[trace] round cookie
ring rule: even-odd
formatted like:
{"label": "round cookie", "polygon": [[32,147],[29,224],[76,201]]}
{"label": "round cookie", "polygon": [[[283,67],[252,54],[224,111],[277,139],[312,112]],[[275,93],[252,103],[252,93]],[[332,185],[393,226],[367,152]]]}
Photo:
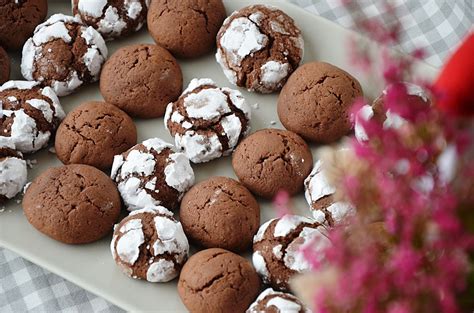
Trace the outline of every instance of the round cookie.
{"label": "round cookie", "polygon": [[251,110],[240,92],[229,88],[220,88],[210,79],[193,79],[187,88],[176,102],[169,104],[166,109],[164,121],[166,128],[174,138],[176,147],[182,151],[193,163],[203,163],[224,156],[230,155],[240,141],[250,130]]}
{"label": "round cookie", "polygon": [[250,192],[242,185],[238,182],[230,178],[224,177],[212,177],[192,187],[184,196],[179,213],[181,222],[186,233],[190,240],[201,246],[208,248],[221,248],[237,252],[243,251],[252,246],[252,240],[260,225],[260,209],[258,203]]}
{"label": "round cookie", "polygon": [[244,258],[238,255],[220,248],[213,248],[198,252],[192,256],[184,266],[179,277],[178,288],[178,292],[182,301],[188,310],[194,313],[217,312],[244,312],[258,295],[261,283],[257,273],[250,263]]}
{"label": "round cookie", "polygon": [[45,171],[33,181],[26,191],[22,204],[25,215],[30,223],[38,230],[48,236],[58,241],[69,244],[80,244],[94,242],[108,234],[119,217],[121,206],[120,197],[115,185],[103,172],[90,166],[84,165],[67,165],[50,169]]}
{"label": "round cookie", "polygon": [[158,138],[151,138],[133,147],[124,153],[114,157],[111,174],[111,178],[116,182],[122,198],[129,211],[160,205],[173,210],[177,208],[183,195],[194,183],[194,173],[186,156],[173,150],[173,146]]}
{"label": "round cookie", "polygon": [[10,60],[8,55],[4,49],[0,46],[0,84],[2,84],[9,80],[10,72]]}
{"label": "round cookie", "polygon": [[284,127],[300,135],[307,140],[322,143],[333,143],[349,133],[352,128],[350,113],[352,105],[357,98],[362,97],[362,90],[358,81],[348,73],[337,67],[323,62],[311,62],[303,65],[293,73],[281,91],[278,101],[278,116]]}
{"label": "round cookie", "polygon": [[192,58],[200,56],[212,51],[215,47],[216,37],[218,31],[226,17],[226,12],[222,0],[210,0],[206,1],[194,0],[169,1],[167,0],[153,0],[150,6],[147,18],[148,29],[155,42],[167,49],[174,55],[181,58]]}
{"label": "round cookie", "polygon": [[167,105],[178,98],[182,90],[183,79],[181,69],[179,65],[172,55],[166,50],[160,46],[149,44],[138,44],[121,48],[114,53],[105,64],[101,74],[100,85],[100,90],[106,102],[113,104],[117,106],[132,116],[143,118],[154,118],[163,116]]}
{"label": "round cookie", "polygon": [[305,259],[301,250],[309,245],[316,251],[321,251],[327,247],[330,243],[329,239],[324,235],[324,228],[317,222],[301,216],[295,215],[286,215],[279,219],[273,219],[263,224],[259,229],[254,238],[252,261],[255,268],[265,283],[275,289],[284,291],[289,290],[289,280],[294,274],[306,272],[310,270],[310,265]]}
{"label": "round cookie", "polygon": [[73,15],[77,16],[87,25],[94,27],[106,40],[110,40],[128,35],[141,29],[146,20],[147,11],[150,0],[98,0],[94,1],[86,0],[72,0],[72,9]]}
{"label": "round cookie", "polygon": [[[367,121],[374,118],[383,125],[384,129],[394,128],[397,129],[405,125],[407,121],[398,114],[386,109],[384,102],[388,89],[385,89],[380,96],[373,101],[372,105],[366,104],[360,109],[355,119],[354,131],[356,139],[360,142],[364,142],[370,140],[363,126],[363,121]],[[425,91],[419,86],[405,81],[403,84],[405,88],[407,104],[411,106],[419,106],[420,104],[427,105],[431,105],[431,100]]]}
{"label": "round cookie", "polygon": [[311,311],[304,306],[300,300],[291,294],[275,291],[271,288],[267,288],[266,290],[262,292],[251,306],[247,309],[246,313],[311,313]]}
{"label": "round cookie", "polygon": [[27,165],[21,154],[13,149],[13,146],[9,145],[0,138],[0,204],[4,203],[5,201],[14,197],[23,190],[23,188],[27,181]]}
{"label": "round cookie", "polygon": [[19,81],[9,81],[0,87],[0,102],[2,105],[2,114],[0,118],[0,139],[8,143],[18,151],[25,153],[30,153],[35,152],[47,145],[50,139],[60,122],[65,116],[64,112],[54,91],[49,87],[40,88],[37,82]]}
{"label": "round cookie", "polygon": [[217,47],[216,60],[221,66],[225,75],[231,83],[249,90],[264,93],[270,93],[281,89],[290,75],[299,65],[303,57],[304,42],[300,31],[291,17],[275,7],[262,5],[252,5],[235,12],[225,20],[217,36]]}
{"label": "round cookie", "polygon": [[137,131],[132,119],[124,112],[112,105],[104,102],[93,101],[82,104],[69,113],[60,125],[56,133],[55,148],[57,157],[65,164],[85,164],[90,165],[102,170],[108,170],[112,165],[114,156],[123,153],[137,143]]}
{"label": "round cookie", "polygon": [[94,28],[85,26],[77,17],[66,16],[61,14],[55,14],[36,28],[32,37],[28,39],[23,48],[21,66],[22,75],[26,79],[40,82],[44,86],[51,86],[58,96],[64,96],[71,93],[81,86],[98,80],[102,65],[107,57],[108,51],[103,38]]}
{"label": "round cookie", "polygon": [[346,218],[355,214],[355,209],[351,204],[341,201],[336,201],[334,197],[336,190],[328,181],[322,169],[322,163],[319,159],[315,164],[311,173],[304,181],[305,189],[305,198],[309,205],[314,218],[318,222],[325,225],[332,226],[343,224]]}
{"label": "round cookie", "polygon": [[242,183],[251,191],[255,194],[268,199],[273,198],[279,190],[286,190],[290,195],[294,195],[303,189],[303,182],[310,172],[312,168],[313,162],[311,151],[307,145],[299,136],[292,132],[284,130],[274,129],[263,129],[254,133],[242,141],[234,152],[232,160],[232,165],[237,176]]}
{"label": "round cookie", "polygon": [[187,259],[189,252],[189,245],[180,223],[173,218],[173,214],[164,207],[158,206],[143,209],[131,212],[129,216],[123,219],[114,229],[114,234],[111,243],[111,250],[114,260],[126,275],[133,278],[146,280],[150,282],[167,282],[177,277],[184,263]]}
{"label": "round cookie", "polygon": [[0,2],[0,46],[2,46],[9,50],[17,50],[21,48],[25,42],[32,34],[36,26],[44,20],[47,14],[48,8],[47,0],[7,0]]}

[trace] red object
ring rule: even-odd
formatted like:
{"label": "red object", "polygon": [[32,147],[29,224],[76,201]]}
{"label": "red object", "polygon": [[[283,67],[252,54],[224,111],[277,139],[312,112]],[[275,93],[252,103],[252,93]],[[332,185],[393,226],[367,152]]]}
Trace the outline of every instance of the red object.
{"label": "red object", "polygon": [[438,97],[437,102],[438,107],[443,111],[450,114],[458,116],[474,115],[474,32],[471,32],[445,65],[434,86]]}

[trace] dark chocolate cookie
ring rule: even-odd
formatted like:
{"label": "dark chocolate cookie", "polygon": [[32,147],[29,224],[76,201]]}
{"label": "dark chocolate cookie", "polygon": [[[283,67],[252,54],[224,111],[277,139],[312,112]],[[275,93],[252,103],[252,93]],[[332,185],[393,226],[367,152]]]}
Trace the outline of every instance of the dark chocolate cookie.
{"label": "dark chocolate cookie", "polygon": [[266,290],[262,292],[251,306],[247,309],[246,313],[311,313],[311,310],[305,308],[302,302],[292,294],[281,292],[275,291],[271,288],[267,288]]}
{"label": "dark chocolate cookie", "polygon": [[10,72],[10,60],[8,55],[4,49],[0,46],[0,84],[2,84],[9,80]]}
{"label": "dark chocolate cookie", "polygon": [[102,170],[109,169],[112,165],[114,156],[123,153],[137,143],[137,131],[132,119],[126,113],[114,106],[105,102],[91,101],[81,105],[68,114],[57,130],[55,144],[55,148],[57,156],[64,164],[85,164],[90,165]]}
{"label": "dark chocolate cookie", "polygon": [[104,173],[93,167],[85,165],[67,165],[46,170],[31,183],[26,192],[22,204],[25,215],[30,223],[38,230],[48,236],[58,241],[70,244],[79,244],[97,241],[109,233],[119,217],[121,205],[119,194],[115,185]]}
{"label": "dark chocolate cookie", "polygon": [[100,90],[106,102],[117,106],[132,116],[144,118],[154,118],[163,116],[167,105],[177,99],[181,93],[182,89],[183,79],[181,69],[174,57],[165,49],[159,46],[151,44],[138,44],[124,47],[115,52],[106,63],[102,71],[100,82]]}

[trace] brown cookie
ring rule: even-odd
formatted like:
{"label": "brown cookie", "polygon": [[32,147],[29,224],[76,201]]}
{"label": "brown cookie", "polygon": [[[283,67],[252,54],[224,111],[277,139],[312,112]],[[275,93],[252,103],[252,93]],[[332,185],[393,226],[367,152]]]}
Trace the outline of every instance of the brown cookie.
{"label": "brown cookie", "polygon": [[181,69],[179,65],[172,55],[165,49],[159,46],[151,44],[139,44],[123,47],[114,53],[105,64],[101,74],[100,85],[100,90],[106,102],[116,105],[130,115],[143,118],[154,118],[163,116],[167,105],[177,99],[181,93],[182,89],[183,79]]}
{"label": "brown cookie", "polygon": [[238,255],[220,248],[214,248],[201,251],[192,256],[184,266],[181,272],[178,284],[178,292],[184,304],[190,312],[197,313],[207,313],[230,312],[243,313],[257,296],[260,290],[260,279],[251,264],[244,258]]}
{"label": "brown cookie", "polygon": [[25,215],[30,223],[39,231],[56,240],[69,244],[79,244],[97,241],[109,233],[119,217],[121,205],[119,194],[115,185],[104,173],[88,165],[68,165],[49,169],[35,179],[27,189],[22,204]]}
{"label": "brown cookie", "polygon": [[10,60],[8,55],[4,49],[0,46],[0,84],[2,84],[9,80],[10,72]]}
{"label": "brown cookie", "polygon": [[215,46],[216,36],[219,29],[226,16],[225,8],[221,0],[209,0],[205,1],[195,0],[167,1],[169,0],[154,0],[150,5],[147,20],[148,27],[150,34],[156,43],[164,47],[177,57],[188,58],[194,58],[205,54],[213,50]]}
{"label": "brown cookie", "polygon": [[311,152],[308,146],[299,136],[292,132],[284,130],[274,129],[264,129],[256,132],[245,139],[241,142],[233,154],[232,165],[237,176],[242,183],[255,194],[267,198],[273,198],[279,190],[286,190],[291,196],[302,190],[303,186],[303,182],[312,169],[313,161]]}
{"label": "brown cookie", "polygon": [[72,7],[73,14],[79,16],[84,23],[95,28],[106,40],[128,35],[136,31],[140,30],[146,20],[148,6],[149,0],[110,0],[102,1],[80,0],[72,0]]}
{"label": "brown cookie", "polygon": [[310,245],[314,251],[315,255],[322,255],[319,252],[326,248],[330,243],[329,239],[324,235],[325,230],[318,222],[302,216],[294,215],[286,215],[281,218],[268,221],[261,226],[254,238],[252,261],[255,268],[262,278],[264,282],[275,289],[284,291],[289,290],[289,281],[293,274],[307,272],[312,268],[306,260],[301,249],[306,246]]}
{"label": "brown cookie", "polygon": [[36,26],[44,20],[47,14],[48,8],[47,0],[21,0],[17,1],[9,0],[0,1],[0,46],[2,46],[9,50],[16,50],[21,49],[26,40],[31,36]]}
{"label": "brown cookie", "polygon": [[224,177],[212,177],[192,187],[185,195],[181,204],[180,213],[180,220],[188,237],[197,244],[206,248],[222,248],[237,252],[243,251],[249,248],[252,243],[252,239],[256,232],[260,224],[260,211],[258,203],[250,192],[242,185],[238,182],[230,178]]}
{"label": "brown cookie", "polygon": [[275,291],[271,288],[268,288],[260,294],[254,303],[247,309],[246,313],[311,313],[311,310],[305,308],[302,302],[292,294]]}
{"label": "brown cookie", "polygon": [[281,89],[288,77],[299,65],[303,57],[304,42],[300,32],[293,19],[275,7],[263,5],[252,5],[235,12],[230,17],[226,19],[217,36],[217,49],[216,58],[229,81],[237,86],[244,87],[251,91],[255,91],[263,93],[270,93]]}
{"label": "brown cookie", "polygon": [[281,122],[287,129],[297,133],[307,140],[322,143],[331,143],[338,140],[351,131],[350,110],[352,105],[357,98],[362,96],[362,89],[358,81],[348,73],[337,67],[323,62],[313,62],[304,65],[297,69],[291,76],[281,92],[278,101],[278,114]]}
{"label": "brown cookie", "polygon": [[112,165],[114,156],[123,153],[137,143],[137,131],[132,119],[126,113],[114,106],[105,102],[91,101],[81,105],[68,114],[59,127],[56,134],[55,147],[57,157],[65,164],[85,164],[90,165],[102,170],[109,169]]}
{"label": "brown cookie", "polygon": [[173,218],[173,213],[160,206],[156,206],[135,211],[121,221],[114,229],[114,233],[111,245],[111,250],[114,260],[125,274],[133,278],[146,280],[150,282],[167,282],[177,277],[184,263],[187,259],[189,251],[189,245],[180,223]]}

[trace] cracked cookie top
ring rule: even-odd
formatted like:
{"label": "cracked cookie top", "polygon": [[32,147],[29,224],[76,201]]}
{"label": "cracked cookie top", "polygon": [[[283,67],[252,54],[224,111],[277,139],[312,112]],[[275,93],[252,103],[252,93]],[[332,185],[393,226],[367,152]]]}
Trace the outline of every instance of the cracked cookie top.
{"label": "cracked cookie top", "polygon": [[257,233],[254,238],[252,261],[255,268],[265,283],[275,289],[284,291],[289,290],[289,280],[294,274],[309,271],[311,268],[303,254],[302,249],[310,246],[316,256],[331,243],[324,233],[325,230],[320,223],[305,217],[296,215],[286,215],[278,219],[273,219],[261,225]]}
{"label": "cracked cookie top", "polygon": [[213,248],[198,252],[192,256],[184,266],[181,273],[178,284],[178,293],[187,309],[191,312],[244,312],[254,300],[257,296],[260,290],[260,279],[249,261],[238,255],[223,249],[217,248]]}
{"label": "cracked cookie top", "polygon": [[165,49],[159,46],[152,44],[139,44],[137,45],[132,45],[121,48],[114,53],[105,64],[101,74],[100,85],[100,90],[106,102],[117,106],[130,115],[135,117],[148,118],[154,118],[163,116],[167,105],[177,99],[181,93],[182,89],[183,79],[181,69],[175,58]]}
{"label": "cracked cookie top", "polygon": [[303,65],[296,70],[282,89],[278,101],[278,113],[280,121],[287,129],[297,133],[307,140],[320,143],[332,143],[351,132],[352,126],[350,118],[350,110],[355,100],[362,96],[362,88],[358,81],[347,72],[331,64],[322,62],[312,62]]}
{"label": "cracked cookie top", "polygon": [[40,88],[37,82],[21,81],[9,81],[0,87],[0,102],[1,106],[0,125],[0,142],[13,147],[17,150],[24,153],[33,153],[46,146],[54,133],[58,125],[65,115],[57,97],[53,90],[49,87]]}
{"label": "cracked cookie top", "polygon": [[121,206],[120,197],[116,187],[110,178],[98,169],[87,165],[68,165],[47,169],[33,181],[26,191],[22,204],[25,215],[30,223],[38,230],[48,236],[58,241],[70,244],[79,244],[97,241],[109,233],[119,218]]}
{"label": "cracked cookie top", "polygon": [[192,162],[197,163],[207,162],[214,159],[231,154],[239,142],[250,131],[251,110],[240,92],[229,88],[220,88],[210,79],[193,79],[187,88],[176,102],[170,103],[167,107],[164,120],[165,126],[174,138],[176,147],[185,153]]}
{"label": "cracked cookie top", "polygon": [[303,182],[310,172],[312,168],[313,162],[311,151],[303,139],[296,134],[290,131],[275,129],[263,129],[254,133],[242,141],[233,154],[232,165],[237,176],[242,183],[251,191],[255,194],[270,199],[274,197],[278,191],[285,190],[292,195],[297,193],[303,189]]}
{"label": "cracked cookie top", "polygon": [[215,47],[216,35],[226,16],[225,8],[221,0],[182,0],[178,1],[166,0],[154,0],[150,5],[149,12],[147,18],[147,23],[150,34],[156,43],[164,47],[177,57],[184,58],[192,58],[200,56],[212,51]]}
{"label": "cracked cookie top", "polygon": [[249,90],[264,93],[270,93],[281,89],[290,75],[299,65],[303,57],[304,44],[301,33],[293,19],[275,7],[262,5],[252,5],[235,12],[226,19],[217,36],[217,48],[216,59],[223,69],[224,73],[231,83]]}
{"label": "cracked cookie top", "polygon": [[44,20],[47,14],[48,8],[48,4],[47,0],[19,0],[13,1],[9,0],[0,2],[0,46],[2,46],[9,50],[17,50],[21,48],[25,42],[32,34],[36,26]]}
{"label": "cracked cookie top", "polygon": [[2,84],[9,80],[10,73],[10,60],[8,55],[4,49],[0,46],[0,84]]}
{"label": "cracked cookie top", "polygon": [[311,313],[311,310],[307,309],[298,298],[293,295],[288,293],[280,292],[276,291],[271,288],[268,288],[262,292],[251,306],[247,309],[246,313]]}
{"label": "cracked cookie top", "polygon": [[107,57],[108,51],[103,38],[94,28],[86,26],[77,18],[56,13],[43,23],[37,26],[32,37],[28,39],[23,48],[21,66],[21,71],[24,78],[31,81],[38,81],[44,86],[51,86],[59,97],[70,94],[82,85],[97,81],[103,64]]}
{"label": "cracked cookie top", "polygon": [[158,138],[151,138],[133,147],[124,153],[114,157],[111,173],[111,178],[116,182],[122,198],[129,211],[160,205],[173,210],[177,208],[183,195],[194,183],[194,173],[191,167],[188,159],[183,153],[175,152],[173,146]]}
{"label": "cracked cookie top", "polygon": [[146,280],[150,282],[167,282],[177,277],[184,263],[187,259],[189,251],[189,245],[180,223],[173,218],[173,214],[168,210],[161,206],[155,206],[131,212],[129,216],[123,219],[114,229],[114,234],[111,243],[111,249],[112,255],[115,261],[125,274],[133,278]]}
{"label": "cracked cookie top", "polygon": [[22,154],[13,149],[13,145],[8,142],[5,142],[0,139],[0,205],[4,203],[5,201],[14,197],[22,190],[27,181],[27,165],[23,158]]}
{"label": "cracked cookie top", "polygon": [[147,12],[150,0],[97,0],[93,1],[87,0],[72,0],[72,6],[73,14],[78,17],[86,24],[93,27],[107,40],[109,40],[128,35],[141,29],[146,20]]}
{"label": "cracked cookie top", "polygon": [[238,182],[230,178],[224,177],[212,177],[194,186],[185,194],[179,211],[180,219],[184,229],[190,240],[201,246],[206,248],[217,247],[227,249],[236,252],[241,252],[251,247],[253,238],[260,224],[260,211],[259,204],[250,192],[242,185]]}
{"label": "cracked cookie top", "polygon": [[65,164],[85,164],[90,165],[102,170],[106,170],[111,168],[114,156],[123,153],[137,143],[137,131],[132,119],[126,113],[114,106],[104,102],[93,101],[82,104],[69,113],[60,125],[56,133],[55,148],[57,157]]}

